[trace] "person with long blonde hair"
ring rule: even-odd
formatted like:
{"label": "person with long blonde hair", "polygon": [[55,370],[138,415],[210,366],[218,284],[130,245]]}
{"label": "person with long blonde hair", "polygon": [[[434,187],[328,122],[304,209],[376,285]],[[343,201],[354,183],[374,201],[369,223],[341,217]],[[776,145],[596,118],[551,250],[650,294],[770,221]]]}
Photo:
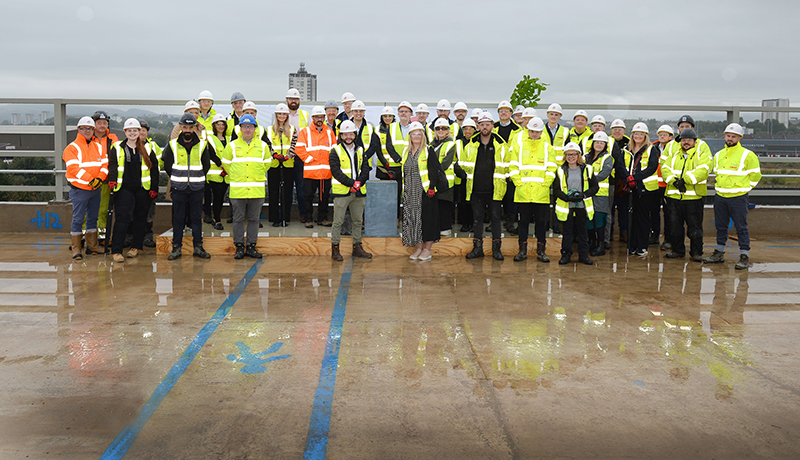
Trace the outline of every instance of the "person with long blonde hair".
{"label": "person with long blonde hair", "polygon": [[659,200],[657,171],[659,160],[658,151],[654,152],[649,137],[649,129],[644,122],[634,124],[631,140],[626,148],[632,157],[631,165],[628,169],[628,175],[626,181],[631,190],[632,210],[632,220],[628,237],[628,252],[633,255],[644,256],[648,253],[647,248],[649,244],[650,229],[653,213]]}

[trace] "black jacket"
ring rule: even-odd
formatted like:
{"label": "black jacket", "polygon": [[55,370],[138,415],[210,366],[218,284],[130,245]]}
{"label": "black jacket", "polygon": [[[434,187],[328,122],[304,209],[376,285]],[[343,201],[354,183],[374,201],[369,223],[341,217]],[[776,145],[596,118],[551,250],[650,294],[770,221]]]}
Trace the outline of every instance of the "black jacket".
{"label": "black jacket", "polygon": [[[348,187],[351,187],[358,180],[363,186],[369,178],[370,169],[368,162],[368,158],[361,149],[362,154],[356,179],[353,179],[344,174],[342,170],[339,156],[335,149],[331,149],[329,153],[329,163],[332,176],[338,181]],[[362,197],[366,195],[360,188],[356,193],[357,196]],[[340,194],[332,193],[333,196],[347,196],[351,191],[346,194]],[[346,147],[340,142],[339,144],[343,146],[346,152]],[[360,148],[357,144],[356,149]]]}

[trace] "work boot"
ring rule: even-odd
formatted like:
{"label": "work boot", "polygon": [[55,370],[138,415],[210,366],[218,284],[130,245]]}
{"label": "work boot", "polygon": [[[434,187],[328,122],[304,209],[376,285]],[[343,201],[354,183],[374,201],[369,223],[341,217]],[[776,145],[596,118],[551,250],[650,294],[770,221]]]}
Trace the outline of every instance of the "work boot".
{"label": "work boot", "polygon": [[593,265],[593,261],[587,256],[585,257],[581,257],[579,258],[579,262],[584,264],[587,265]]}
{"label": "work boot", "polygon": [[628,236],[627,231],[620,231],[619,237],[619,241],[627,243],[627,238]]}
{"label": "work boot", "polygon": [[98,243],[98,232],[88,232],[85,234],[86,244],[86,255],[99,254],[104,254],[105,250]]}
{"label": "work boot", "polygon": [[480,257],[484,257],[483,246],[483,239],[474,238],[473,241],[473,250],[465,256],[468,259],[474,259]]}
{"label": "work boot", "polygon": [[460,232],[464,233],[471,232],[472,228],[472,224],[463,224],[460,228]]}
{"label": "work boot", "polygon": [[562,251],[562,256],[557,264],[561,265],[565,265],[569,263],[571,258],[571,253],[563,252]]}
{"label": "work boot", "polygon": [[153,248],[157,247],[156,246],[156,244],[153,238],[153,234],[149,234],[151,235],[146,236],[143,242],[143,246]]}
{"label": "work boot", "polygon": [[363,249],[362,244],[360,241],[359,243],[355,243],[353,246],[353,251],[352,253],[353,257],[357,257],[370,259],[372,258],[372,254],[367,252]]}
{"label": "work boot", "polygon": [[519,250],[517,255],[515,255],[513,260],[519,262],[527,259],[527,247],[528,243],[526,242],[520,242],[519,245]]}
{"label": "work boot", "polygon": [[735,264],[735,269],[740,270],[747,270],[749,267],[749,256],[747,255],[741,254],[740,257],[739,261]]}
{"label": "work boot", "polygon": [[245,256],[257,259],[262,259],[263,255],[259,252],[258,252],[256,248],[256,244],[250,244],[247,245],[245,253]]}
{"label": "work boot", "polygon": [[706,264],[724,263],[724,252],[715,249],[711,256],[703,259],[703,263]]}
{"label": "work boot", "polygon": [[319,223],[320,226],[327,227],[332,227],[332,221],[326,219],[320,222]]}
{"label": "work boot", "polygon": [[81,252],[82,250],[81,243],[82,239],[82,235],[78,234],[79,235],[71,235],[71,241],[72,259],[77,260],[82,260],[83,257]]}
{"label": "work boot", "polygon": [[122,254],[120,253],[116,253],[111,255],[114,262],[120,263],[124,263],[124,258]]}
{"label": "work boot", "polygon": [[504,257],[501,251],[502,240],[500,239],[493,239],[492,242],[492,251],[494,259],[500,261],[504,260]]}
{"label": "work boot", "polygon": [[205,223],[211,224],[214,222],[212,217],[210,215],[206,214],[205,216],[204,214],[203,221]]}
{"label": "work boot", "polygon": [[660,250],[664,251],[671,252],[672,248],[672,246],[670,242],[664,241],[662,245],[660,246]]}
{"label": "work boot", "polygon": [[693,262],[703,262],[703,260],[702,253],[700,254],[691,255],[690,258]]}
{"label": "work boot", "polygon": [[666,257],[670,259],[683,258],[685,257],[685,254],[681,253],[673,252],[675,251],[671,251],[666,254]]}
{"label": "work boot", "polygon": [[181,257],[182,255],[181,246],[179,246],[173,245],[173,247],[172,251],[168,256],[168,260],[174,260]]}
{"label": "work boot", "polygon": [[212,256],[207,252],[206,252],[202,246],[195,246],[193,252],[193,256],[205,259],[208,259]]}
{"label": "work boot", "polygon": [[331,256],[332,260],[337,261],[342,261],[343,257],[340,252],[340,244],[332,243],[332,251]]}
{"label": "work boot", "polygon": [[659,243],[659,236],[657,235],[653,235],[649,237],[648,245],[658,245]]}
{"label": "work boot", "polygon": [[589,253],[592,255],[597,257],[602,256],[606,254],[606,250],[602,247],[604,246],[599,246]]}
{"label": "work boot", "polygon": [[547,256],[545,252],[546,248],[546,243],[537,243],[537,259],[542,262],[545,263],[549,263],[550,261],[549,257]]}
{"label": "work boot", "polygon": [[237,243],[239,244],[235,244],[235,251],[234,258],[238,260],[240,260],[244,258],[245,251],[244,244],[242,243]]}

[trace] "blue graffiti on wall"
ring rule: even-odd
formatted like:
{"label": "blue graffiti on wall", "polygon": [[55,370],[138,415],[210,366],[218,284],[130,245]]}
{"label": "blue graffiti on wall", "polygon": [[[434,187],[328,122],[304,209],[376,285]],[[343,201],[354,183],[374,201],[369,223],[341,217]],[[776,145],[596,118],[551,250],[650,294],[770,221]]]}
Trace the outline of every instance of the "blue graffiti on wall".
{"label": "blue graffiti on wall", "polygon": [[244,373],[251,374],[266,372],[267,368],[263,364],[273,361],[290,357],[292,355],[281,355],[264,358],[264,356],[277,352],[284,345],[280,342],[275,343],[266,350],[262,352],[254,354],[251,352],[250,347],[241,342],[235,343],[239,350],[240,358],[233,354],[228,355],[227,358],[229,361],[242,363],[246,365],[240,371]]}
{"label": "blue graffiti on wall", "polygon": [[36,224],[37,228],[41,228],[43,224],[45,228],[49,228],[60,229],[64,227],[59,223],[59,218],[58,214],[54,213],[46,212],[44,219],[42,216],[41,210],[37,210],[37,214],[36,218],[31,219],[30,222]]}

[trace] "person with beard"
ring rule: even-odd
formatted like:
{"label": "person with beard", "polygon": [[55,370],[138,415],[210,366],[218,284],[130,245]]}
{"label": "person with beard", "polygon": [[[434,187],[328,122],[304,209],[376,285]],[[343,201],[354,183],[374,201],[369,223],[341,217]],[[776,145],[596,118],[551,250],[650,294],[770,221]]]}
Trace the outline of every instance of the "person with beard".
{"label": "person with beard", "polygon": [[[115,143],[119,141],[118,137],[109,131],[109,122],[110,118],[106,112],[101,110],[94,113],[91,118],[95,121],[94,137],[102,148],[102,153],[107,159],[111,146]],[[97,224],[99,230],[98,235],[98,240],[102,242],[105,238],[105,234],[107,226],[107,218],[111,189],[105,181],[100,187],[100,201]]]}
{"label": "person with beard", "polygon": [[317,224],[328,228],[333,224],[328,218],[328,203],[330,199],[331,175],[329,161],[329,151],[336,142],[336,136],[331,128],[325,124],[325,109],[321,106],[315,106],[311,111],[312,126],[308,126],[300,130],[295,147],[296,156],[304,163],[304,200],[307,207],[305,211],[305,228],[313,228],[314,223],[313,216],[313,201],[315,194],[319,192],[319,201],[317,213]]}
{"label": "person with beard", "polygon": [[[309,122],[309,115],[307,111],[300,109],[300,92],[295,88],[290,88],[287,92],[285,98],[285,102],[289,110],[289,123],[294,127],[295,131],[299,133],[301,129],[307,127]],[[293,168],[293,179],[296,197],[301,223],[307,222],[305,204],[303,199],[304,189],[304,167],[302,161],[295,161]],[[308,204],[309,210],[313,211],[312,204]]]}

